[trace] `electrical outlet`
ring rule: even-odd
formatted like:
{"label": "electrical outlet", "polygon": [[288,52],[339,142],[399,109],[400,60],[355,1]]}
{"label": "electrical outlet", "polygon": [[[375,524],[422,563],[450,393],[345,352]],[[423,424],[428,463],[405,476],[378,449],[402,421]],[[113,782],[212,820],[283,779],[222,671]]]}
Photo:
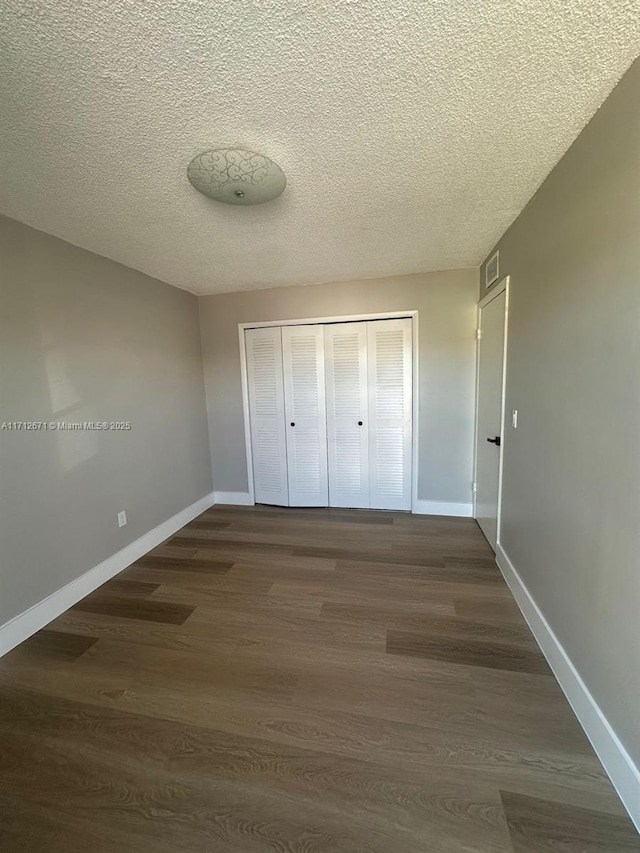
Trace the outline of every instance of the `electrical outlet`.
{"label": "electrical outlet", "polygon": [[511,420],[512,422],[512,427],[513,429],[517,429],[518,423],[518,411],[517,409],[513,409],[511,414],[512,416]]}
{"label": "electrical outlet", "polygon": [[118,521],[118,525],[120,528],[126,525],[127,524],[127,520],[126,511],[122,511],[118,512],[117,517]]}

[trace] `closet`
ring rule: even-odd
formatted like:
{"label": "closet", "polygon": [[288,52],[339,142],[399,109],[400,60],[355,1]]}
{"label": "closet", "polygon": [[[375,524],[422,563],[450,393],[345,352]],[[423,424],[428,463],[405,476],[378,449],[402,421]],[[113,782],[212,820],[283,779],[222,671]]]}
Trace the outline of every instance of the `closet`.
{"label": "closet", "polygon": [[288,506],[344,507],[407,510],[411,509],[412,429],[412,320],[408,318],[355,322],[277,326],[245,329],[248,396],[255,500],[260,503]]}

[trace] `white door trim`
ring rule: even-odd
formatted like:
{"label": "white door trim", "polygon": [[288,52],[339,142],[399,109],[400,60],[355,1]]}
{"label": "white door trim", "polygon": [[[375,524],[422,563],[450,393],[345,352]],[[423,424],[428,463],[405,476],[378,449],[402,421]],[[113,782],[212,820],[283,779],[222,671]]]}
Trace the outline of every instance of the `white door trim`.
{"label": "white door trim", "polygon": [[[497,525],[496,542],[500,544],[503,477],[503,463],[506,432],[505,412],[506,400],[507,356],[510,284],[510,276],[506,275],[478,304],[476,329],[481,330],[481,310],[487,306],[491,301],[505,292],[505,320],[504,333],[501,408],[501,443],[499,451],[498,490],[497,519]],[[474,475],[473,504],[473,517],[477,518],[476,503],[478,469],[477,471],[478,453],[478,417],[480,354],[481,339],[477,338],[476,350],[475,409],[474,426]]]}
{"label": "white door trim", "polygon": [[365,314],[343,315],[312,318],[306,318],[264,321],[238,324],[243,330],[247,328],[280,327],[294,325],[324,324],[374,320],[395,319],[417,316],[418,310],[408,310],[406,311],[388,312]]}
{"label": "white door trim", "polygon": [[506,290],[508,294],[509,281],[510,277],[508,274],[487,294],[478,302],[478,310],[482,309],[503,292]]}
{"label": "white door trim", "polygon": [[411,513],[419,513],[418,488],[418,475],[419,446],[418,442],[419,388],[419,377],[418,310],[403,311],[307,318],[238,323],[241,371],[241,380],[243,400],[243,413],[248,483],[249,505],[255,505],[255,495],[253,479],[253,462],[251,450],[251,441],[246,354],[244,333],[246,329],[279,326],[338,323],[361,321],[406,318],[412,318],[412,340],[413,358],[412,373],[413,393],[412,416],[413,421],[412,440],[412,456]]}

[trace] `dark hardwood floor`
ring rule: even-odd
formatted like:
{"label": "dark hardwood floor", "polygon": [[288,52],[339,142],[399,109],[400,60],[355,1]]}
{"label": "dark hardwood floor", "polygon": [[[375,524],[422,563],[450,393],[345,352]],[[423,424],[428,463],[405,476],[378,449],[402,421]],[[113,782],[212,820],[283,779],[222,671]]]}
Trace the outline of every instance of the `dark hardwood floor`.
{"label": "dark hardwood floor", "polygon": [[474,521],[376,512],[217,507],[206,513],[0,660],[0,850],[10,853],[228,853],[618,853],[640,850],[640,841],[510,595]]}

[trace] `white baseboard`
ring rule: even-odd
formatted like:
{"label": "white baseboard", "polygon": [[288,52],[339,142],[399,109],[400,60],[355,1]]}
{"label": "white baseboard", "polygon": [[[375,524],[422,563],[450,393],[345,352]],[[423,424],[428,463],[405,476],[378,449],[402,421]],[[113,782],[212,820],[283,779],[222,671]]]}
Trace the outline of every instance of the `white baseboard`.
{"label": "white baseboard", "polygon": [[604,715],[563,647],[502,547],[498,545],[496,559],[504,577],[566,697],[635,825],[640,832],[640,772]]}
{"label": "white baseboard", "polygon": [[[472,517],[473,507],[472,503],[440,502],[436,501],[418,500],[411,512],[417,514],[468,517]],[[252,501],[248,492],[240,492],[214,491],[214,498],[215,504],[238,505],[246,506],[256,504]]]}
{"label": "white baseboard", "polygon": [[250,505],[254,505],[254,501],[252,501],[248,492],[215,491],[213,494],[215,504],[237,505],[241,505],[245,506]]}
{"label": "white baseboard", "polygon": [[[445,502],[422,500],[418,500],[411,512],[417,514],[468,517],[472,517],[473,511],[472,503]],[[214,498],[215,504],[238,505],[246,506],[255,504],[248,492],[214,491]]]}
{"label": "white baseboard", "polygon": [[444,502],[424,500],[418,499],[412,510],[413,514],[438,515],[444,516],[467,517],[472,517],[473,511],[473,503]]}
{"label": "white baseboard", "polygon": [[0,656],[5,654],[60,615],[73,605],[157,546],[207,509],[213,505],[214,499],[211,493],[178,513],[116,553],[27,610],[0,626]]}

